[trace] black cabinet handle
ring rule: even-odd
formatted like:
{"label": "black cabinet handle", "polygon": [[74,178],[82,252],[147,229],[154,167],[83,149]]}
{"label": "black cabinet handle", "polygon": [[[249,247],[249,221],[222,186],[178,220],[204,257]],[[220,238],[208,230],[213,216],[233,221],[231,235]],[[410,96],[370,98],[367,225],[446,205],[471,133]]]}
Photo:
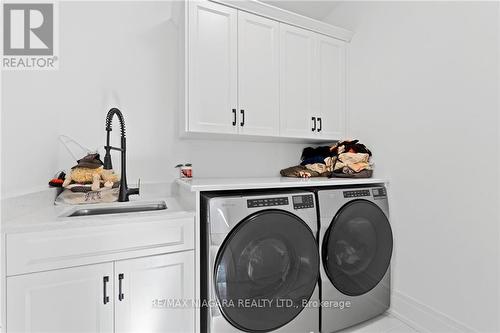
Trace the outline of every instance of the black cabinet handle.
{"label": "black cabinet handle", "polygon": [[319,125],[318,130],[316,131],[320,132],[322,129],[322,121],[321,117],[316,118],[318,119]]}
{"label": "black cabinet handle", "polygon": [[104,276],[103,279],[103,303],[106,304],[109,302],[109,296],[107,296],[107,284],[109,281],[109,276]]}
{"label": "black cabinet handle", "polygon": [[240,125],[242,128],[245,124],[245,110],[243,109],[241,110],[240,111],[240,112],[242,116],[242,120],[240,124]]}
{"label": "black cabinet handle", "polygon": [[121,272],[118,276],[119,286],[118,297],[119,301],[122,301],[124,299],[124,295],[122,291],[122,282],[124,278],[124,274],[122,273]]}
{"label": "black cabinet handle", "polygon": [[316,125],[316,117],[312,117],[313,124],[312,131],[316,131],[317,126]]}
{"label": "black cabinet handle", "polygon": [[237,116],[236,113],[236,109],[232,109],[233,116],[233,120],[232,125],[235,126],[236,126],[237,118],[236,120]]}

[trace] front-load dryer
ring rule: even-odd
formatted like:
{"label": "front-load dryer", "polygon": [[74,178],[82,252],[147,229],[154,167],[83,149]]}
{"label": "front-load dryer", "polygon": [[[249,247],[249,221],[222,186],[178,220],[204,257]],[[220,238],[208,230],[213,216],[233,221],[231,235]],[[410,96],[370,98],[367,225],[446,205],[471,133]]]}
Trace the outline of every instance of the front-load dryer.
{"label": "front-load dryer", "polygon": [[393,246],[393,236],[389,219],[389,211],[386,188],[382,186],[371,187],[318,190],[320,218],[319,240],[321,256],[320,274],[321,294],[321,333],[330,333],[360,323],[385,312],[390,307],[390,263]]}
{"label": "front-load dryer", "polygon": [[202,246],[201,265],[201,293],[202,297],[201,320],[202,332],[218,333],[231,332],[254,332],[299,333],[319,331],[319,296],[318,287],[319,265],[319,254],[317,242],[317,221],[316,201],[313,192],[289,192],[279,193],[248,194],[236,195],[206,194],[202,196],[202,205],[203,213],[201,233]]}

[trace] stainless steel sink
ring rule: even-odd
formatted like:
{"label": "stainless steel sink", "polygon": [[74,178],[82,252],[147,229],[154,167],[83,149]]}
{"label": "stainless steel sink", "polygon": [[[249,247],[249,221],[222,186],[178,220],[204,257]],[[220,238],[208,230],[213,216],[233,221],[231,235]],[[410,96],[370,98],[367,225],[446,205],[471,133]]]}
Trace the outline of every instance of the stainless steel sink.
{"label": "stainless steel sink", "polygon": [[159,202],[142,203],[122,205],[118,206],[100,207],[93,207],[87,208],[77,209],[71,212],[67,217],[91,216],[94,215],[117,214],[138,212],[155,211],[168,209],[165,201],[157,201]]}

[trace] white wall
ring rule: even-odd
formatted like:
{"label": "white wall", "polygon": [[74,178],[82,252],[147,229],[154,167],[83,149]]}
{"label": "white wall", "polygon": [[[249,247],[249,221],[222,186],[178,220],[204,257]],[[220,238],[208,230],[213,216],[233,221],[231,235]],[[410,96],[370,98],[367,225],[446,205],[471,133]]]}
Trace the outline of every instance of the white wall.
{"label": "white wall", "polygon": [[371,146],[376,160],[376,175],[391,179],[392,219],[395,236],[394,290],[480,332],[496,332],[500,330],[497,319],[499,314],[498,285],[498,169],[497,149],[498,131],[498,3],[472,2],[345,2],[339,4],[326,21],[355,31],[350,53],[350,97],[351,133]]}
{"label": "white wall", "polygon": [[[149,2],[60,2],[60,70],[44,72],[4,72],[2,79],[2,196],[12,196],[45,188],[48,181],[58,170],[72,167],[75,163],[58,141],[59,134],[69,135],[90,148],[101,148],[105,143],[105,116],[110,106],[118,106],[125,114],[128,142],[128,183],[135,183],[139,177],[144,182],[170,182],[178,175],[172,166],[182,162],[193,162],[195,176],[205,177],[242,176],[277,176],[281,168],[297,163],[303,145],[280,143],[262,143],[200,140],[182,140],[178,138],[177,116],[179,111],[178,90],[177,27],[172,19],[172,3],[167,1]],[[119,155],[114,156],[114,166],[119,167]],[[119,145],[119,139],[115,135],[112,144]]]}

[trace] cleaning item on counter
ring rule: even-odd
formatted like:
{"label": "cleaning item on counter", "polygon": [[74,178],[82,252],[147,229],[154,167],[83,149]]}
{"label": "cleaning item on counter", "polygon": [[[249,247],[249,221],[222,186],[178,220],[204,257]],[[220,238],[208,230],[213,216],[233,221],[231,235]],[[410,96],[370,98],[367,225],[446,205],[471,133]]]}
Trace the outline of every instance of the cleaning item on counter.
{"label": "cleaning item on counter", "polygon": [[73,204],[106,203],[118,201],[119,176],[111,170],[105,170],[102,162],[98,153],[90,153],[78,160],[76,165],[72,167],[66,176],[62,185],[64,191],[58,195],[55,201],[55,205],[68,204]]}
{"label": "cleaning item on counter", "polygon": [[62,187],[64,181],[63,179],[55,178],[54,178],[49,181],[49,186],[52,187]]}
{"label": "cleaning item on counter", "polygon": [[112,171],[114,170],[106,170],[103,168],[103,164],[98,153],[92,153],[94,154],[89,154],[77,161],[77,165],[72,167],[63,184],[65,188],[73,183],[84,184],[92,184],[91,188],[94,192],[101,188],[102,185],[107,188],[112,188],[114,184],[119,181],[119,176]]}
{"label": "cleaning item on counter", "polygon": [[178,169],[179,173],[179,178],[183,178],[182,176],[181,167],[185,166],[182,164],[177,164],[174,168]]}
{"label": "cleaning item on counter", "polygon": [[[84,193],[92,191],[92,185],[90,184],[80,184],[74,183],[69,185],[64,189],[79,193]],[[119,186],[119,182],[115,182],[111,188],[118,188]],[[105,188],[107,187],[102,187]]]}
{"label": "cleaning item on counter", "polygon": [[66,176],[66,174],[64,171],[60,171],[56,176],[49,181],[49,186],[52,187],[62,187],[63,184]]}
{"label": "cleaning item on counter", "polygon": [[175,166],[175,168],[179,168],[179,178],[192,178],[193,173],[192,172],[192,165],[191,163],[187,163],[185,164],[179,164]]}
{"label": "cleaning item on counter", "polygon": [[92,189],[91,185],[69,184],[66,188],[66,189],[76,193],[84,193],[92,191]]}
{"label": "cleaning item on counter", "polygon": [[[89,186],[79,185],[75,185],[75,190],[71,189],[66,189],[57,197],[55,201],[55,205],[71,205],[82,204],[105,203],[110,203],[118,201],[119,188],[101,188],[96,191],[86,191],[84,188]],[[77,190],[80,189],[81,191]]]}
{"label": "cleaning item on counter", "polygon": [[192,170],[192,164],[190,163],[188,163],[181,167],[181,174],[186,178],[192,178],[193,175]]}

